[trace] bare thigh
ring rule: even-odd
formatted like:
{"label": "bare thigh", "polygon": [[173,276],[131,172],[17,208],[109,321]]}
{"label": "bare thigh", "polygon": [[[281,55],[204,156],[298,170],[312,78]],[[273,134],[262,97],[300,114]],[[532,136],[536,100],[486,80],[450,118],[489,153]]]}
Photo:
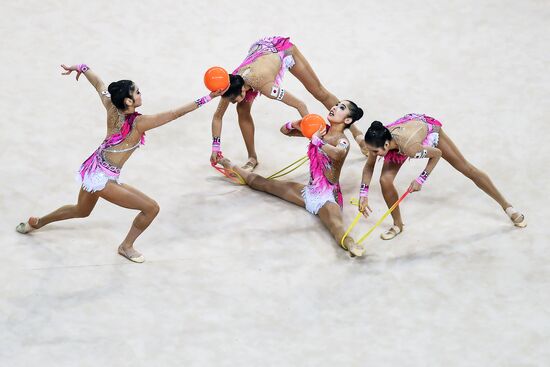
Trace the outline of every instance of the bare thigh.
{"label": "bare thigh", "polygon": [[323,223],[335,237],[338,241],[342,237],[345,232],[343,221],[342,210],[338,204],[331,202],[327,202],[321,208],[318,213],[319,217]]}
{"label": "bare thigh", "polygon": [[467,163],[467,161],[458,148],[445,132],[444,132],[442,128],[439,132],[440,138],[438,145],[438,147],[442,152],[442,158],[449,162],[453,167],[458,169],[460,166]]}
{"label": "bare thigh", "polygon": [[381,185],[383,186],[386,184],[393,184],[395,178],[399,171],[402,166],[402,164],[384,160],[383,166],[381,171],[380,180]]}
{"label": "bare thigh", "polygon": [[78,197],[77,202],[77,206],[76,204],[78,214],[83,215],[81,216],[86,216],[90,214],[94,208],[99,198],[98,192],[89,192],[81,188]]}
{"label": "bare thigh", "polygon": [[295,64],[289,71],[299,80],[310,93],[316,97],[321,97],[320,94],[326,94],[322,97],[329,97],[330,101],[326,101],[328,106],[334,106],[339,102],[338,98],[328,92],[321,83],[321,82],[311,66],[307,60],[296,46],[294,45],[290,52],[294,58]]}
{"label": "bare thigh", "polygon": [[301,192],[305,185],[293,182],[289,182],[273,180],[269,180],[257,174],[251,174],[246,181],[248,185],[255,190],[262,191],[278,197],[301,207],[305,207],[305,203],[303,198]]}
{"label": "bare thigh", "polygon": [[143,211],[157,205],[156,202],[145,194],[131,186],[126,184],[118,184],[111,181],[107,183],[105,188],[99,192],[99,196],[108,201],[117,205],[125,208],[139,210]]}
{"label": "bare thigh", "polygon": [[481,189],[501,205],[504,210],[511,205],[499,191],[487,174],[476,167],[466,160],[459,150],[450,138],[441,129],[438,147],[442,152],[442,157],[448,162],[457,170],[470,179]]}
{"label": "bare thigh", "polygon": [[243,118],[251,117],[251,110],[254,100],[249,102],[244,100],[237,104],[236,108],[238,116],[239,117],[245,117]]}

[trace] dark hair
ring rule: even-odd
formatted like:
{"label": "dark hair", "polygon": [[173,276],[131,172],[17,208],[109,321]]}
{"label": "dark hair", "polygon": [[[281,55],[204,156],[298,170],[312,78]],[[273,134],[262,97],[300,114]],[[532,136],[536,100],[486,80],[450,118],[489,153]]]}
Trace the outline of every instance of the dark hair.
{"label": "dark hair", "polygon": [[364,114],[363,110],[359,107],[358,108],[357,104],[350,100],[346,100],[348,103],[348,107],[350,111],[348,116],[352,119],[351,123],[346,125],[345,128],[349,128],[354,122],[362,118],[363,114]]}
{"label": "dark hair", "polygon": [[386,141],[392,141],[392,136],[389,130],[379,121],[373,121],[371,125],[365,134],[365,139],[364,137],[366,143],[373,146],[377,148],[383,147]]}
{"label": "dark hair", "polygon": [[349,105],[348,107],[350,110],[349,118],[350,116],[354,122],[362,118],[362,117],[364,113],[363,111],[357,104],[350,100],[347,100],[348,103],[349,101]]}
{"label": "dark hair", "polygon": [[228,89],[222,96],[223,97],[227,97],[232,98],[236,97],[240,95],[242,91],[242,87],[243,87],[245,83],[243,78],[239,75],[229,74],[230,84],[229,88]]}
{"label": "dark hair", "polygon": [[127,107],[124,102],[124,98],[129,98],[133,100],[132,94],[135,89],[135,84],[130,80],[118,80],[120,81],[110,83],[108,87],[108,91],[111,96],[111,101],[116,108],[124,111]]}

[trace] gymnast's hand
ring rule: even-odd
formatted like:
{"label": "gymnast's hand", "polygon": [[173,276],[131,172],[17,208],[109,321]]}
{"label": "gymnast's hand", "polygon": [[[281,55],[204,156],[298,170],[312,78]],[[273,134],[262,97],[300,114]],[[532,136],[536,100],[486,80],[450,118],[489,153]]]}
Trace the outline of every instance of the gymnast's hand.
{"label": "gymnast's hand", "polygon": [[75,71],[77,72],[76,77],[77,82],[79,78],[82,73],[83,72],[79,71],[79,67],[78,65],[68,66],[61,64],[61,67],[66,71],[61,73],[63,75],[68,75]]}
{"label": "gymnast's hand", "polygon": [[214,91],[213,91],[209,94],[211,98],[215,98],[224,94],[227,89],[229,89],[229,87],[226,87],[228,88],[222,90],[222,89]]}
{"label": "gymnast's hand", "polygon": [[314,135],[315,136],[319,139],[322,139],[323,136],[326,135],[327,130],[326,129],[326,124],[325,126],[321,126],[318,131],[313,134],[312,139]]}
{"label": "gymnast's hand", "polygon": [[212,165],[213,165],[217,164],[219,160],[223,158],[223,155],[221,151],[213,151],[211,154],[210,161]]}
{"label": "gymnast's hand", "polygon": [[361,212],[367,219],[369,215],[371,212],[372,214],[372,210],[368,204],[368,197],[361,197],[359,201],[359,207],[358,205],[359,212]]}
{"label": "gymnast's hand", "polygon": [[299,124],[300,119],[296,121],[289,121],[281,126],[280,131],[282,133],[285,135],[289,135],[290,134],[294,131],[298,131],[298,129],[294,127],[296,125],[294,124]]}
{"label": "gymnast's hand", "polygon": [[410,185],[408,189],[408,191],[412,193],[413,192],[420,191],[422,189],[422,185],[415,180],[413,180]]}

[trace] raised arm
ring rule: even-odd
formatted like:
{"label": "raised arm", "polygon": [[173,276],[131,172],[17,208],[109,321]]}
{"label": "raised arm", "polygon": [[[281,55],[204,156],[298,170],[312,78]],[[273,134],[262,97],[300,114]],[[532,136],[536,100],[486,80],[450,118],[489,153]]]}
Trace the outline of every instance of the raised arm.
{"label": "raised arm", "polygon": [[289,92],[280,87],[276,83],[270,82],[265,84],[259,88],[260,92],[265,96],[271,99],[275,99],[281,101],[289,106],[296,108],[299,113],[301,117],[303,117],[308,114],[308,109],[304,102],[300,100],[294,96]]}
{"label": "raised arm", "polygon": [[224,115],[229,105],[229,98],[221,98],[212,119],[212,150],[210,160],[213,165],[222,157],[221,146],[221,142],[222,120]]}
{"label": "raised arm", "polygon": [[422,158],[428,158],[427,164],[425,168],[418,178],[412,181],[409,187],[409,191],[413,192],[416,191],[420,191],[422,187],[426,180],[437,164],[442,155],[442,153],[440,149],[428,146],[424,146],[420,144],[413,144],[404,150],[404,153],[411,158],[421,159]]}
{"label": "raised arm", "polygon": [[208,102],[213,98],[222,94],[222,91],[215,91],[217,92],[212,92],[208,95],[175,109],[152,115],[142,115],[136,118],[136,127],[141,133],[161,126],[197,109]]}
{"label": "raised arm", "polygon": [[64,75],[70,75],[74,70],[76,73],[76,80],[78,81],[81,75],[84,74],[87,79],[90,83],[96,90],[105,108],[108,109],[112,107],[112,104],[108,95],[107,88],[103,82],[96,73],[91,70],[86,64],[80,64],[69,66],[62,64],[61,67],[66,71],[61,73]]}
{"label": "raised arm", "polygon": [[368,155],[367,160],[364,167],[362,175],[362,179],[359,194],[360,199],[359,202],[359,211],[367,218],[372,210],[368,204],[368,196],[369,188],[373,173],[376,161],[376,155],[372,153]]}

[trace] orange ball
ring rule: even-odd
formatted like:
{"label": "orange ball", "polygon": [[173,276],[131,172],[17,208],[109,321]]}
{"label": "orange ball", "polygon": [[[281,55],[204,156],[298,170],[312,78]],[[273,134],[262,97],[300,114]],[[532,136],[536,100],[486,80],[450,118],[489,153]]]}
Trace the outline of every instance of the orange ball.
{"label": "orange ball", "polygon": [[303,135],[308,138],[311,138],[314,133],[318,131],[322,127],[326,127],[326,123],[324,119],[320,115],[314,114],[308,114],[302,118],[300,125],[301,130]]}
{"label": "orange ball", "polygon": [[229,85],[230,81],[229,80],[229,75],[226,70],[221,67],[214,66],[208,69],[204,76],[204,83],[207,88],[211,91],[222,90],[226,89]]}

